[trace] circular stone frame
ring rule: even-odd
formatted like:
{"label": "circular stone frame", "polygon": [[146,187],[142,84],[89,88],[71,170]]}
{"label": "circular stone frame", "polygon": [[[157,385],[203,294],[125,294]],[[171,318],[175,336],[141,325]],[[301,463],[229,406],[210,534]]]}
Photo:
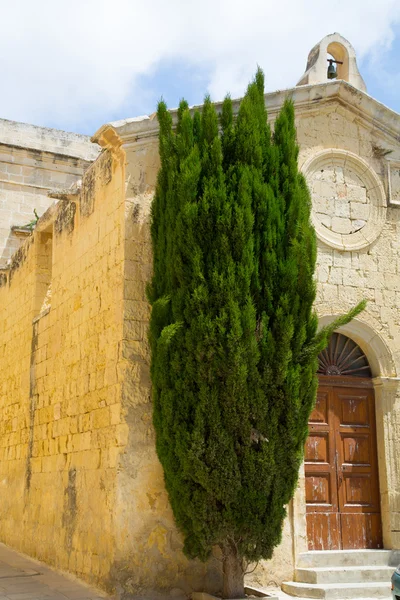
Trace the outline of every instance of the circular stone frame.
{"label": "circular stone frame", "polygon": [[312,209],[312,220],[318,238],[327,245],[343,251],[353,251],[365,248],[372,244],[380,234],[386,220],[386,196],[382,182],[365,160],[350,152],[338,149],[326,149],[314,155],[304,163],[301,170],[306,179],[307,183],[311,175],[326,167],[338,166],[344,169],[347,167],[352,169],[355,173],[365,184],[370,203],[370,213],[366,225],[356,232],[347,234],[338,233],[330,230],[322,224]]}

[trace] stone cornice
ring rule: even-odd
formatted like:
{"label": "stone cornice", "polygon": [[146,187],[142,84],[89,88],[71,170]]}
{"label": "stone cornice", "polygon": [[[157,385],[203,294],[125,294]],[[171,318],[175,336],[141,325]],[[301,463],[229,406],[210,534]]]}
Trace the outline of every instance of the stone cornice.
{"label": "stone cornice", "polygon": [[17,147],[21,149],[42,151],[61,156],[91,161],[95,160],[99,152],[99,148],[90,142],[89,137],[84,135],[49,128],[39,127],[29,124],[0,119],[0,144],[7,146]]}
{"label": "stone cornice", "polygon": [[[324,105],[339,104],[346,108],[367,125],[381,135],[386,136],[398,142],[400,137],[400,115],[379,102],[366,93],[361,91],[344,81],[339,80],[316,85],[306,85],[265,94],[265,102],[270,119],[274,120],[286,97],[292,98],[296,109],[296,116],[319,112]],[[143,116],[109,123],[102,126],[94,135],[91,140],[104,148],[136,145],[140,143],[151,143],[158,137],[158,122],[155,113],[149,116]],[[233,103],[233,110],[236,115],[241,99],[235,99]],[[174,124],[177,120],[177,108],[170,111]],[[219,114],[222,108],[222,101],[214,103]],[[190,108],[192,112],[202,107],[198,105]]]}
{"label": "stone cornice", "polygon": [[[31,163],[37,169],[49,169],[49,165],[54,165],[54,160],[56,160],[58,165],[66,165],[69,169],[71,162],[75,162],[78,167],[82,168],[90,164],[96,158],[100,151],[99,147],[92,144],[96,151],[90,155],[90,158],[83,158],[73,154],[54,152],[47,150],[39,149],[27,146],[23,146],[15,144],[0,142],[0,154],[8,154],[10,149],[13,156],[17,158],[17,160],[12,160],[13,164],[27,164]],[[23,158],[23,162],[19,163],[18,159]],[[7,162],[3,158],[1,162]]]}

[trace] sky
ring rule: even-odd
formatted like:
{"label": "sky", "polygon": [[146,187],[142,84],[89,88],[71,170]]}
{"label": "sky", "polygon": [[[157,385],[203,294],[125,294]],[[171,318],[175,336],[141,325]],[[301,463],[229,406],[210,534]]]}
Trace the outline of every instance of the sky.
{"label": "sky", "polygon": [[183,96],[191,104],[200,104],[207,92],[215,100],[221,100],[229,92],[233,98],[242,96],[258,65],[264,69],[267,91],[293,87],[304,72],[309,50],[326,35],[337,31],[350,41],[356,50],[359,69],[366,83],[368,94],[400,113],[400,0],[336,0],[330,3],[319,0],[37,0],[0,0],[2,27],[0,39],[0,118],[26,122],[91,135],[104,123],[154,112],[161,97],[171,109],[176,107]]}

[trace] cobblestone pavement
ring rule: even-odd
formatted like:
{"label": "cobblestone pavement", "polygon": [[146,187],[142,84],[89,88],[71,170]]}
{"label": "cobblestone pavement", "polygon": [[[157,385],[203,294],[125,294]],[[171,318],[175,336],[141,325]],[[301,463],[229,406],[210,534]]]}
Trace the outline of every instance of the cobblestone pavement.
{"label": "cobblestone pavement", "polygon": [[110,596],[85,584],[72,577],[60,574],[42,563],[31,559],[11,549],[0,543],[0,600],[101,600],[105,599],[112,600]]}

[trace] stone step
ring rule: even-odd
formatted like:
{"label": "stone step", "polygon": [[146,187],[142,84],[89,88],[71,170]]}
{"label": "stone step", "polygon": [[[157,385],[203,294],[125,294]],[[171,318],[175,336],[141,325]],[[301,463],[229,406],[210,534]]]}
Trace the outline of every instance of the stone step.
{"label": "stone step", "polygon": [[332,550],[330,551],[311,551],[299,554],[297,562],[298,567],[303,568],[321,568],[355,566],[392,566],[395,568],[400,562],[400,551],[382,550]]}
{"label": "stone step", "polygon": [[365,566],[345,567],[341,566],[339,567],[333,567],[301,568],[297,568],[295,572],[295,581],[304,583],[315,584],[344,583],[381,582],[389,582],[395,568],[391,566]]}
{"label": "stone step", "polygon": [[284,582],[281,589],[286,593],[293,596],[304,598],[323,600],[347,600],[371,598],[385,598],[389,599],[391,596],[390,583],[378,582],[350,583],[337,583],[313,585],[313,584],[297,582]]}

